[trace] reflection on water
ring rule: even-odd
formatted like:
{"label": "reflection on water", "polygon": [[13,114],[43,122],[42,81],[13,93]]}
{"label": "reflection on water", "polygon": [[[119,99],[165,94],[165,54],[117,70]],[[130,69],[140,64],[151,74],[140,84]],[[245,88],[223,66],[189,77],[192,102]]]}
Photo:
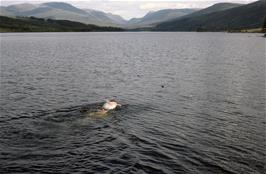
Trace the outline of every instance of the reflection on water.
{"label": "reflection on water", "polygon": [[[223,173],[263,173],[265,169],[265,98],[265,39],[255,34],[199,33],[148,33],[37,33],[1,34],[1,72],[0,163],[0,171],[4,173],[131,173],[200,173],[204,174]],[[94,115],[102,106],[104,99],[116,97],[123,106],[100,117]]]}

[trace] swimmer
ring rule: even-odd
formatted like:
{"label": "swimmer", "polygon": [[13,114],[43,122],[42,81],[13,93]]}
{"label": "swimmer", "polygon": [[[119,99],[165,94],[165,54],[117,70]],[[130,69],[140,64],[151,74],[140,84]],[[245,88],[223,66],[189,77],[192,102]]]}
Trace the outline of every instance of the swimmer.
{"label": "swimmer", "polygon": [[121,104],[118,104],[116,100],[112,99],[110,100],[106,100],[106,101],[102,107],[102,108],[95,112],[90,113],[89,115],[92,116],[103,116],[107,114],[110,110],[113,110],[117,108],[117,106],[121,107]]}

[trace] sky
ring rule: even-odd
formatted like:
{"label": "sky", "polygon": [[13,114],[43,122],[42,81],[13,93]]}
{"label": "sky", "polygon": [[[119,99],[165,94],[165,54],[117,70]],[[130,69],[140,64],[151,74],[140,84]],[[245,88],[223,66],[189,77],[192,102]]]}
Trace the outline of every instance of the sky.
{"label": "sky", "polygon": [[1,6],[5,6],[14,4],[25,3],[39,4],[45,2],[64,2],[69,3],[79,8],[86,9],[93,9],[111,13],[119,15],[126,19],[142,17],[150,11],[155,11],[163,9],[178,8],[204,8],[220,2],[247,3],[253,2],[257,0],[168,0],[166,1],[160,0],[107,0],[0,0]]}

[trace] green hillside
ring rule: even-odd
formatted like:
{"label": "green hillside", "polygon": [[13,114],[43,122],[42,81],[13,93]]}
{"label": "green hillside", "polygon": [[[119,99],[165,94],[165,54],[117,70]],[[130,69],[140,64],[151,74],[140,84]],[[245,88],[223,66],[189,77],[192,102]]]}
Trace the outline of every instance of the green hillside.
{"label": "green hillside", "polygon": [[102,31],[122,31],[124,30],[120,28],[110,27],[101,27],[94,25],[89,25],[77,22],[70,21],[66,20],[60,20],[44,19],[32,17],[28,18],[24,17],[10,18],[11,17],[0,16],[0,31],[3,32],[81,32]]}

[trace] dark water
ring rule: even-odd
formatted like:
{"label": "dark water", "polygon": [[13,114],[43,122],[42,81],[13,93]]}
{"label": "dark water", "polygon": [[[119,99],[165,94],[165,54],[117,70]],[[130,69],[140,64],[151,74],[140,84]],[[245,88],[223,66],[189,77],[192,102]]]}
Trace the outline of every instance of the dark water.
{"label": "dark water", "polygon": [[[239,174],[259,174],[265,171],[266,126],[265,111],[265,39],[256,34],[196,33],[40,33],[1,34],[1,106],[0,129],[0,173],[143,173],[154,174],[159,173],[218,174],[222,173]],[[88,113],[100,107],[105,98],[117,98],[124,106],[101,118],[90,117]]]}

